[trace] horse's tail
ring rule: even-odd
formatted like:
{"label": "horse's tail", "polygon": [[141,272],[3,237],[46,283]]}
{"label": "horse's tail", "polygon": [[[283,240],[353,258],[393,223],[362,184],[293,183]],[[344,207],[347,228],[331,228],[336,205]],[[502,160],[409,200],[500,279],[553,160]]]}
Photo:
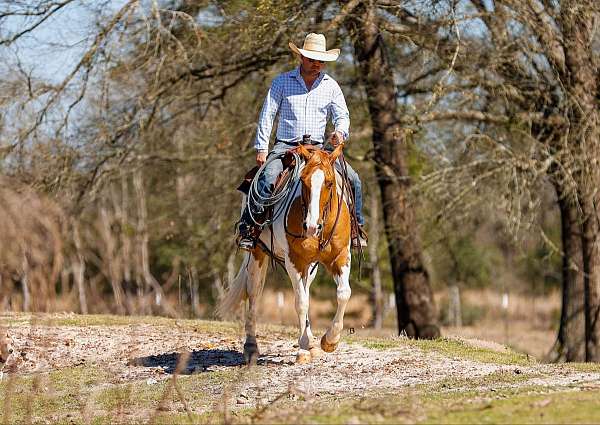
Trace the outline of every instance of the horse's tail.
{"label": "horse's tail", "polygon": [[250,276],[248,270],[248,266],[250,259],[250,253],[246,252],[243,261],[237,274],[233,281],[229,283],[228,289],[224,297],[220,301],[216,311],[217,316],[224,319],[233,315],[236,311],[240,303],[248,298],[248,289]]}

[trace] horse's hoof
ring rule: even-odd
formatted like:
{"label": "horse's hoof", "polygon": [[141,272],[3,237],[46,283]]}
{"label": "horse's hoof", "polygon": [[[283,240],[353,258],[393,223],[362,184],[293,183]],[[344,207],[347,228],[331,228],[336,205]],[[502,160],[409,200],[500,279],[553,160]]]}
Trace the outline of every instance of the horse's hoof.
{"label": "horse's hoof", "polygon": [[296,357],[296,364],[307,364],[311,362],[311,354],[308,352],[299,352]]}
{"label": "horse's hoof", "polygon": [[246,364],[250,366],[255,365],[256,365],[258,359],[259,353],[258,349],[257,344],[253,343],[245,343],[244,346],[244,360]]}
{"label": "horse's hoof", "polygon": [[322,350],[318,347],[317,346],[309,348],[310,355],[312,360],[318,359],[322,357]]}
{"label": "horse's hoof", "polygon": [[330,343],[327,342],[326,337],[326,333],[321,339],[321,346],[322,350],[328,353],[335,351],[339,343],[339,340],[338,342],[334,344]]}

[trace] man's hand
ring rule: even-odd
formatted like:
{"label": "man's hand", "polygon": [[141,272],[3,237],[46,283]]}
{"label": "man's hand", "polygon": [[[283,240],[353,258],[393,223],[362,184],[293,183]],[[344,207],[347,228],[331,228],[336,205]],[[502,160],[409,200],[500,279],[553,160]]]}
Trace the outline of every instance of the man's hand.
{"label": "man's hand", "polygon": [[330,138],[330,142],[333,147],[337,147],[338,145],[344,141],[344,139],[343,134],[339,131],[335,131],[331,134]]}
{"label": "man's hand", "polygon": [[266,151],[258,151],[256,154],[256,162],[258,166],[262,166],[265,162],[266,161],[267,153]]}

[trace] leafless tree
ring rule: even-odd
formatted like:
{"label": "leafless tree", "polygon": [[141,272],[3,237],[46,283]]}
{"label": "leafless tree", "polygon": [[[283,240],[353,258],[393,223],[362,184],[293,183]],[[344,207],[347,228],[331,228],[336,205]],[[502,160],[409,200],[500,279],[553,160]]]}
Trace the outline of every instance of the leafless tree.
{"label": "leafless tree", "polygon": [[[424,66],[420,75],[401,84],[405,96],[422,99],[412,119],[415,128],[427,128],[453,144],[455,148],[447,149],[443,143],[430,143],[428,149],[442,164],[421,182],[430,192],[447,201],[439,216],[463,208],[470,202],[482,202],[490,194],[501,195],[495,202],[507,212],[509,227],[516,231],[529,223],[523,214],[534,212],[539,204],[540,185],[549,182],[555,189],[562,222],[563,288],[563,310],[558,338],[558,354],[568,360],[598,361],[598,255],[596,251],[597,225],[596,201],[598,149],[599,49],[597,32],[599,5],[591,1],[569,1],[549,2],[531,1],[492,1],[448,2],[444,13],[413,25],[409,22],[386,29],[397,37],[409,37],[419,47],[431,52],[433,60]],[[426,37],[417,31],[419,25],[431,26],[436,32]],[[444,68],[452,71],[445,80]]]}

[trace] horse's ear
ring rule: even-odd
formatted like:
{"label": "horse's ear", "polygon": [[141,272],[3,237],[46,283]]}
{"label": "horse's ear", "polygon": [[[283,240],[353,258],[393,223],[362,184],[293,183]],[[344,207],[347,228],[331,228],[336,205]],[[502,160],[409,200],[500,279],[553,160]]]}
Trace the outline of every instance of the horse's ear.
{"label": "horse's ear", "polygon": [[308,160],[310,157],[311,156],[311,152],[302,145],[298,145],[297,150],[298,154],[306,160]]}
{"label": "horse's ear", "polygon": [[335,162],[342,152],[344,147],[344,143],[340,143],[331,153],[329,157],[331,164],[332,164]]}

